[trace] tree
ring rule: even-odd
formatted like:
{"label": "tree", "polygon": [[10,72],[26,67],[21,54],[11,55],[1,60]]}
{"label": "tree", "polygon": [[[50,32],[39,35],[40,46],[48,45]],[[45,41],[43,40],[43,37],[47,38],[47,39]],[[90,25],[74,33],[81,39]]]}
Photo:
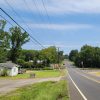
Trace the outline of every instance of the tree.
{"label": "tree", "polygon": [[95,50],[94,47],[86,45],[84,45],[81,49],[80,53],[81,59],[83,63],[83,66],[86,67],[93,67],[94,65],[93,61],[94,57]]}
{"label": "tree", "polygon": [[6,25],[6,21],[2,20],[0,20],[0,62],[3,62],[7,60],[7,54],[8,50],[10,47],[10,36],[8,32],[4,31],[5,25]]}
{"label": "tree", "polygon": [[63,51],[58,51],[58,55],[59,59],[58,57],[59,62],[58,63],[62,61],[63,59],[64,61],[64,58]]}
{"label": "tree", "polygon": [[44,60],[46,60],[51,63],[56,63],[57,61],[57,59],[58,55],[57,57],[58,53],[56,47],[52,46],[45,49],[43,49],[40,51],[40,55],[41,57],[40,58]]}
{"label": "tree", "polygon": [[76,61],[75,60],[78,54],[78,50],[72,50],[69,55],[69,59],[72,61]]}
{"label": "tree", "polygon": [[75,65],[79,67],[83,67],[87,68],[88,67],[92,68],[96,67],[100,68],[100,48],[98,47],[94,47],[87,45],[85,45],[81,48],[80,53],[79,51],[76,55],[74,51],[74,54],[71,50],[70,57],[73,62],[74,60]]}
{"label": "tree", "polygon": [[64,54],[66,55],[63,55],[64,59],[68,59],[69,58],[68,54]]}
{"label": "tree", "polygon": [[13,62],[17,62],[16,61],[20,54],[20,52],[22,45],[23,45],[29,41],[29,37],[28,33],[24,32],[23,33],[19,27],[12,27],[11,29],[10,27],[11,41],[11,47],[10,54],[10,58]]}

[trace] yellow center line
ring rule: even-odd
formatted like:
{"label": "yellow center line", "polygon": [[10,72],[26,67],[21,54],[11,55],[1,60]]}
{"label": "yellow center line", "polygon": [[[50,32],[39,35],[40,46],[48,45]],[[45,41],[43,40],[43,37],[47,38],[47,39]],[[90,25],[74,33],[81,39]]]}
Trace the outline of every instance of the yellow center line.
{"label": "yellow center line", "polygon": [[74,70],[76,73],[88,79],[100,84],[100,81],[98,81],[95,79],[89,77],[85,75],[81,74],[78,72]]}

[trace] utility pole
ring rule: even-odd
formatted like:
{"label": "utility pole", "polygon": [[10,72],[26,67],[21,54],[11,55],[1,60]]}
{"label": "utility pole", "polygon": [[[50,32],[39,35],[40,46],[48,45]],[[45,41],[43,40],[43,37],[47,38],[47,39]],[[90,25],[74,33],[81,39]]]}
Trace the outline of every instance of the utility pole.
{"label": "utility pole", "polygon": [[58,61],[58,65],[60,71],[60,63],[59,59],[60,61],[59,56],[59,46],[58,48],[58,56],[57,54]]}

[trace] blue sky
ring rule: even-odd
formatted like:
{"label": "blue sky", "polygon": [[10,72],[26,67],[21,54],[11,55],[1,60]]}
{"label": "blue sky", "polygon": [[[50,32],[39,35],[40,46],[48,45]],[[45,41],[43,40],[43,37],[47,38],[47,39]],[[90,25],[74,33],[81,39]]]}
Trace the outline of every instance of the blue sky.
{"label": "blue sky", "polygon": [[[79,50],[83,45],[88,44],[94,46],[100,46],[100,0],[43,0],[45,4],[46,9],[43,7],[43,5],[42,0],[0,0],[0,7],[1,7],[8,13],[34,37],[43,45],[46,47],[51,46],[55,46],[60,47],[60,50],[64,50],[65,53],[69,53],[71,49],[77,49]],[[30,41],[30,42],[24,45],[23,48],[28,49],[42,49],[39,45]],[[7,1],[21,17],[17,16],[7,4]],[[0,15],[4,16],[7,20],[8,20],[14,25],[15,25],[7,16],[0,11]],[[32,31],[31,31],[27,28],[26,24],[30,27]],[[47,12],[49,16],[49,18],[47,17],[46,10],[47,10]],[[7,26],[7,27],[11,27],[8,23]],[[20,19],[22,18],[24,21],[24,22]],[[27,4],[24,3],[26,2]]]}

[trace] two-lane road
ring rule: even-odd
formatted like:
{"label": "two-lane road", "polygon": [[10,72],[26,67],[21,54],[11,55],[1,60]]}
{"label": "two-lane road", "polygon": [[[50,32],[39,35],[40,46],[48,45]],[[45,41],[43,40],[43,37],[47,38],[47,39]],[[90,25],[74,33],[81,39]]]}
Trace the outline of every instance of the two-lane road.
{"label": "two-lane road", "polygon": [[[69,77],[76,89],[76,91],[78,91],[81,96],[83,100],[100,100],[100,81],[91,77],[87,74],[84,73],[80,70],[74,67],[70,62],[66,61],[65,64],[67,68],[69,75]],[[73,100],[77,100],[75,97]]]}

